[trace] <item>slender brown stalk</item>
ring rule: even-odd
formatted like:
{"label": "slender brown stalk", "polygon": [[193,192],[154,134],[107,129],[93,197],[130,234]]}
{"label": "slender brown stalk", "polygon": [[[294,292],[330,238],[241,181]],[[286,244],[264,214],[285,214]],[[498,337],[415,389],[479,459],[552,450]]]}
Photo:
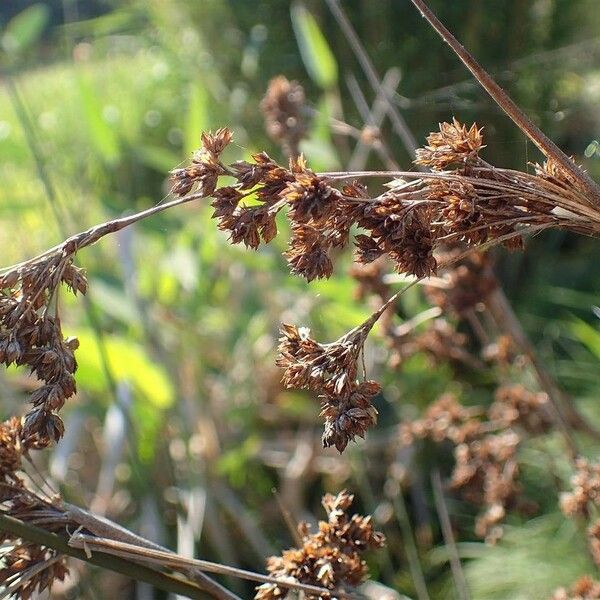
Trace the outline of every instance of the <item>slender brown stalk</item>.
{"label": "slender brown stalk", "polygon": [[[84,549],[90,556],[95,551],[112,555],[142,560],[146,562],[152,562],[158,565],[179,569],[198,568],[204,571],[231,576],[258,582],[275,584],[280,587],[302,591],[309,593],[330,596],[333,591],[321,587],[299,583],[293,580],[267,576],[241,569],[203,560],[186,558],[167,552],[152,549],[104,538],[100,538],[79,533],[75,533],[69,540],[69,545],[75,548]],[[353,597],[344,592],[336,591],[335,596],[349,599]]]}
{"label": "slender brown stalk", "polygon": [[380,78],[376,71],[357,34],[341,6],[338,0],[326,0],[331,11],[341,28],[344,34],[363,70],[374,92],[381,96],[386,100],[388,107],[388,113],[395,130],[402,140],[408,153],[412,158],[415,156],[417,145],[416,141],[405,120],[393,102],[392,93],[383,86]]}
{"label": "slender brown stalk", "polygon": [[61,553],[144,582],[162,590],[194,599],[205,600],[209,597],[203,589],[196,585],[176,577],[163,573],[129,560],[99,552],[92,556],[87,556],[83,550],[70,546],[65,539],[58,535],[4,514],[0,514],[0,530],[57,551]]}
{"label": "slender brown stalk", "polygon": [[445,544],[449,553],[450,564],[456,588],[461,600],[470,600],[470,595],[466,580],[457,549],[449,513],[445,502],[440,473],[437,467],[432,473],[431,477],[434,499],[440,522]]}
{"label": "slender brown stalk", "polygon": [[508,95],[481,66],[471,54],[467,51],[441,22],[423,0],[411,0],[423,16],[440,36],[452,49],[497,104],[519,128],[545,155],[558,163],[562,169],[577,181],[587,193],[588,201],[591,205],[600,206],[600,188],[597,183],[582,170],[553,142],[536,126]]}

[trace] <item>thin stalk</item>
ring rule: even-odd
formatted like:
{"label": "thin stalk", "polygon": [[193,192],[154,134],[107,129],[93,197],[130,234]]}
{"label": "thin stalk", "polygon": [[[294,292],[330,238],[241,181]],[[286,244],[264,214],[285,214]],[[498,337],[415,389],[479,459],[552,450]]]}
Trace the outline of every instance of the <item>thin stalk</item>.
{"label": "thin stalk", "polygon": [[343,32],[352,50],[360,64],[374,92],[384,98],[388,106],[388,113],[394,129],[401,139],[408,154],[413,159],[416,155],[417,143],[406,122],[394,103],[394,93],[385,88],[357,34],[341,6],[338,0],[326,0],[333,15]]}
{"label": "thin stalk", "polygon": [[185,558],[171,553],[138,546],[126,543],[79,533],[75,533],[69,540],[69,546],[85,549],[90,554],[93,550],[117,556],[134,557],[149,562],[153,562],[165,567],[169,567],[178,569],[194,567],[208,572],[232,576],[256,582],[274,584],[280,587],[302,591],[314,594],[324,594],[329,595],[333,593],[341,598],[351,598],[350,594],[340,591],[335,591],[317,586],[299,583],[289,578],[280,578],[261,574],[204,560]]}
{"label": "thin stalk", "polygon": [[398,522],[402,531],[405,544],[406,553],[410,570],[418,600],[428,600],[430,599],[419,557],[409,517],[406,508],[406,506],[401,489],[392,500]]}
{"label": "thin stalk", "polygon": [[553,142],[538,128],[463,46],[458,41],[434,14],[423,0],[410,0],[433,28],[457,55],[495,102],[533,143],[549,158],[555,161],[563,170],[577,181],[585,190],[590,202],[596,206],[600,206],[600,188],[597,183],[582,170]]}
{"label": "thin stalk", "polygon": [[465,576],[462,567],[454,536],[447,506],[444,497],[443,489],[439,470],[435,468],[431,476],[432,485],[434,500],[440,521],[444,542],[448,551],[451,569],[455,584],[456,589],[461,600],[470,600],[470,595]]}
{"label": "thin stalk", "polygon": [[185,596],[192,599],[205,600],[211,597],[206,592],[196,585],[176,577],[155,570],[128,560],[99,552],[92,556],[87,556],[83,550],[70,546],[64,538],[4,514],[0,514],[0,531],[13,534],[24,540],[30,541],[83,561],[121,574],[139,581],[145,582],[164,591]]}

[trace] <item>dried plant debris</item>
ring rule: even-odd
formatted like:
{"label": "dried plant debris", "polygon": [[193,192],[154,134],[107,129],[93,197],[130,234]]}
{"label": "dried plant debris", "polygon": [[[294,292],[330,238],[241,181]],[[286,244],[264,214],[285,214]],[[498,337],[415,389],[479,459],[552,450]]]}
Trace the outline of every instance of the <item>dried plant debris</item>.
{"label": "dried plant debris", "polygon": [[562,587],[556,590],[550,600],[600,600],[600,583],[589,576],[581,576],[569,589]]}
{"label": "dried plant debris", "polygon": [[[302,522],[298,528],[302,544],[301,548],[292,548],[283,552],[282,556],[268,558],[267,569],[271,575],[301,583],[321,586],[333,591],[330,598],[335,598],[337,593],[350,591],[365,580],[368,576],[368,569],[363,557],[368,550],[381,548],[384,544],[384,535],[374,530],[371,517],[364,517],[356,514],[350,517],[348,510],[353,500],[352,495],[343,490],[336,496],[329,494],[325,495],[322,502],[328,517],[327,521],[320,521],[317,532],[311,534],[309,524]],[[271,600],[288,597],[288,590],[275,584],[270,583],[258,586],[255,600]],[[307,596],[307,600],[316,600],[318,596]]]}
{"label": "dried plant debris", "polygon": [[450,442],[454,447],[455,464],[450,480],[450,488],[458,491],[465,500],[484,509],[475,522],[475,533],[492,544],[502,536],[501,524],[508,510],[515,508],[525,508],[527,504],[520,499],[521,488],[518,482],[519,471],[517,454],[521,440],[519,430],[533,434],[546,432],[547,416],[544,411],[547,400],[546,395],[529,392],[520,386],[499,387],[495,401],[486,412],[480,407],[464,407],[452,394],[445,394],[428,408],[423,419],[403,423],[400,427],[400,440],[403,445],[412,444],[419,440],[428,439],[436,443]]}

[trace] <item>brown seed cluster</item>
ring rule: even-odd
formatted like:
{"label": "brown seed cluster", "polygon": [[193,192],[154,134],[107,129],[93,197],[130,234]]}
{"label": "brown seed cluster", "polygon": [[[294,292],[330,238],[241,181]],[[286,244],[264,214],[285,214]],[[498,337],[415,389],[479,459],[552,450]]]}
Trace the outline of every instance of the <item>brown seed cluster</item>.
{"label": "brown seed cluster", "polygon": [[299,143],[305,136],[307,132],[307,126],[305,116],[305,93],[301,85],[296,81],[289,81],[285,76],[279,76],[272,79],[269,83],[267,91],[261,103],[261,107],[265,120],[266,129],[268,134],[274,142],[282,146],[288,156],[297,156]]}
{"label": "brown seed cluster", "polygon": [[435,171],[442,171],[452,167],[461,167],[478,163],[479,153],[484,147],[481,131],[475,123],[469,128],[459,122],[454,118],[452,123],[439,123],[439,132],[433,132],[427,138],[428,144],[423,148],[417,150],[416,164],[426,166]]}
{"label": "brown seed cluster", "polygon": [[[202,136],[203,147],[192,159],[191,166],[172,171],[173,193],[184,197],[195,187],[199,196],[213,196],[214,217],[218,220],[220,229],[229,232],[231,241],[255,249],[263,242],[268,243],[277,233],[275,217],[285,206],[293,234],[286,255],[292,271],[310,280],[331,275],[333,268],[330,255],[332,249],[347,246],[353,225],[364,231],[355,236],[358,262],[369,263],[384,255],[390,257],[399,272],[422,278],[435,273],[438,261],[433,253],[449,243],[461,242],[472,248],[499,242],[512,248],[520,246],[522,233],[528,228],[567,227],[592,234],[597,223],[586,224],[579,216],[590,217],[589,204],[579,187],[568,187],[557,166],[540,167],[538,176],[491,167],[478,156],[483,145],[480,130],[474,125],[469,128],[456,122],[440,124],[440,131],[429,136],[427,146],[419,151],[417,162],[432,169],[431,175],[408,173],[387,183],[387,191],[372,198],[364,184],[356,181],[337,189],[334,184],[338,177],[319,175],[310,170],[302,156],[292,159],[288,168],[280,166],[264,152],[253,155],[252,162],[242,161],[225,166],[220,155],[233,136],[227,128]],[[278,81],[267,104],[279,129],[284,114],[289,114],[279,106],[288,84]],[[218,186],[219,176],[234,177],[234,185]],[[573,217],[553,213],[556,206],[570,211]]]}
{"label": "brown seed cluster", "polygon": [[63,581],[68,572],[63,558],[56,555],[55,551],[36,544],[15,540],[0,534],[0,540],[4,543],[18,543],[9,553],[0,554],[3,566],[0,570],[0,586],[3,591],[11,590],[11,596],[23,600],[28,600],[41,594],[45,590],[50,590],[55,581]]}
{"label": "brown seed cluster", "polygon": [[[317,533],[310,533],[310,526],[306,523],[301,523],[298,528],[303,547],[286,550],[280,557],[272,557],[268,559],[267,568],[270,574],[277,577],[290,578],[296,582],[323,587],[332,591],[332,597],[336,596],[334,590],[344,590],[354,588],[365,580],[368,575],[368,569],[363,557],[366,551],[383,547],[385,541],[383,534],[374,531],[371,516],[349,515],[348,510],[353,500],[352,495],[343,490],[336,496],[329,494],[324,496],[322,503],[327,513],[328,520],[319,522]],[[255,600],[274,600],[288,597],[289,590],[271,583],[258,586]],[[317,600],[318,596],[307,595],[307,600]]]}
{"label": "brown seed cluster", "polygon": [[309,330],[286,324],[282,325],[277,365],[284,370],[283,382],[286,387],[301,389],[308,389],[317,393],[321,402],[321,415],[326,422],[322,440],[325,447],[335,446],[340,453],[344,451],[348,443],[357,437],[364,437],[368,429],[377,422],[377,411],[371,402],[380,390],[380,385],[373,381],[358,381],[358,372],[357,361],[368,332],[372,323],[368,323],[330,344],[320,344],[310,337]]}
{"label": "brown seed cluster", "polygon": [[423,419],[404,423],[400,426],[400,440],[403,445],[413,444],[418,440],[428,439],[437,443],[450,442],[454,447],[455,466],[450,479],[450,487],[460,492],[464,499],[484,509],[477,519],[475,525],[476,534],[493,543],[502,536],[501,524],[508,510],[519,505],[520,486],[518,482],[518,468],[517,453],[521,439],[514,427],[535,423],[530,433],[540,433],[545,430],[539,427],[542,417],[532,415],[537,410],[541,411],[547,399],[518,388],[501,389],[493,405],[486,411],[478,407],[464,407],[452,394],[445,394],[428,408]]}
{"label": "brown seed cluster", "polygon": [[549,403],[548,394],[541,392],[531,392],[522,385],[503,385],[498,388],[495,395],[495,401],[491,406],[488,413],[490,420],[498,422],[502,427],[520,427],[529,433],[535,435],[546,433],[552,428],[553,422],[549,413]]}
{"label": "brown seed cluster", "polygon": [[60,285],[65,284],[75,293],[85,293],[87,288],[86,278],[82,270],[73,265],[74,250],[65,246],[59,251],[50,254],[46,257],[17,267],[0,277],[0,360],[6,365],[27,365],[43,385],[32,393],[30,400],[33,407],[26,416],[23,433],[25,437],[37,436],[38,442],[48,444],[63,435],[63,423],[57,414],[66,400],[76,392],[74,375],[77,365],[73,354],[79,344],[75,338],[64,338],[57,306],[57,296]]}
{"label": "brown seed cluster", "polygon": [[596,519],[593,524],[588,527],[587,531],[588,541],[590,552],[595,563],[600,568],[600,519]]}
{"label": "brown seed cluster", "polygon": [[600,583],[591,577],[586,575],[578,579],[569,589],[562,587],[556,590],[550,600],[600,600]]}
{"label": "brown seed cluster", "polygon": [[472,310],[476,310],[484,304],[486,299],[498,286],[498,282],[493,272],[491,260],[484,252],[474,252],[460,258],[461,248],[455,247],[443,252],[442,263],[454,263],[451,267],[444,269],[443,274],[445,285],[440,287],[431,286],[425,286],[425,292],[428,299],[431,303],[440,307],[445,313],[462,317]]}
{"label": "brown seed cluster", "polygon": [[[64,529],[64,518],[62,514],[29,490],[22,471],[24,459],[28,458],[30,450],[43,447],[46,443],[37,436],[26,436],[21,418],[14,417],[0,424],[0,514],[6,514],[23,521],[38,525],[43,524],[44,528],[50,531]],[[0,532],[0,586],[3,591],[10,589],[14,597],[27,599],[51,587],[54,580],[63,580],[67,572],[64,559],[53,550],[14,536],[8,533]]]}
{"label": "brown seed cluster", "polygon": [[581,457],[576,460],[576,470],[571,479],[572,491],[562,493],[560,499],[560,504],[562,512],[568,517],[583,517],[587,518],[590,514],[593,507],[600,507],[600,463],[593,463]]}

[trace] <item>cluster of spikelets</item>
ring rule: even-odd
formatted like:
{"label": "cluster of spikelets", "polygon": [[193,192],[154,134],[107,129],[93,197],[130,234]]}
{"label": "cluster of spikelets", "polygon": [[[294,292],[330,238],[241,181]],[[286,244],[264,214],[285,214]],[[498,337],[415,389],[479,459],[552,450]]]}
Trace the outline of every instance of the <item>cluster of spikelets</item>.
{"label": "cluster of spikelets", "polygon": [[592,463],[585,458],[579,457],[575,463],[575,472],[571,479],[571,491],[562,493],[560,499],[560,506],[563,513],[570,518],[589,523],[587,530],[588,543],[592,557],[596,565],[600,567],[600,519],[595,517],[600,506],[600,463]]}
{"label": "cluster of spikelets", "polygon": [[529,392],[522,385],[501,386],[497,391],[495,400],[486,412],[479,407],[464,407],[452,394],[446,394],[427,408],[424,418],[401,424],[400,437],[402,445],[414,444],[418,440],[429,440],[438,444],[449,443],[454,447],[455,463],[450,482],[450,487],[460,492],[464,499],[485,510],[475,522],[475,533],[493,543],[502,536],[501,524],[508,510],[519,506],[521,488],[518,483],[518,467],[517,452],[523,433],[538,434],[548,430],[551,422],[546,412],[548,400],[546,394]]}
{"label": "cluster of spikelets", "polygon": [[600,600],[600,582],[597,581],[588,576],[581,576],[569,589],[562,587],[556,590],[550,600]]}
{"label": "cluster of spikelets", "polygon": [[[22,419],[14,417],[0,424],[0,514],[7,514],[22,521],[41,526],[50,531],[64,530],[66,522],[64,518],[57,518],[57,513],[50,504],[31,491],[22,475],[23,462],[28,459],[30,451],[45,446],[45,441],[27,434],[23,426]],[[0,583],[5,591],[9,591],[15,596],[26,600],[51,587],[54,581],[64,579],[67,573],[64,557],[54,550],[0,531]]]}
{"label": "cluster of spikelets", "polygon": [[[233,137],[229,129],[220,129],[214,134],[203,134],[203,148],[193,156],[190,166],[172,171],[173,193],[184,196],[195,187],[200,194],[213,197],[214,215],[221,229],[229,233],[231,241],[255,249],[263,242],[268,243],[277,234],[276,215],[286,207],[292,233],[286,256],[292,271],[309,280],[331,276],[333,268],[330,251],[348,245],[354,225],[365,231],[354,236],[358,262],[368,263],[385,254],[391,258],[398,272],[422,278],[435,273],[438,264],[434,252],[445,244],[458,241],[472,247],[492,243],[503,243],[511,247],[520,247],[522,234],[529,228],[533,231],[549,227],[565,227],[588,234],[597,233],[600,217],[580,189],[550,161],[538,167],[535,175],[491,167],[479,157],[482,141],[481,130],[474,125],[468,128],[456,121],[440,124],[440,131],[429,136],[427,146],[419,151],[416,163],[432,168],[429,174],[407,173],[390,181],[384,193],[371,197],[366,187],[356,181],[337,189],[335,182],[352,178],[352,174],[319,175],[310,170],[302,156],[290,160],[289,168],[279,165],[264,152],[253,155],[251,162],[241,161],[228,165],[221,160],[221,154]],[[233,177],[234,185],[218,186],[219,176]]]}
{"label": "cluster of spikelets", "polygon": [[[251,161],[223,162],[222,153],[233,138],[228,128],[202,135],[202,148],[194,155],[189,166],[172,171],[173,193],[182,197],[194,192],[203,197],[212,197],[213,215],[220,229],[228,233],[232,243],[242,243],[253,250],[277,236],[277,215],[285,209],[292,233],[285,256],[292,272],[310,280],[330,277],[333,271],[332,250],[347,246],[353,237],[357,263],[370,265],[386,256],[400,273],[426,279],[436,273],[439,265],[456,263],[467,252],[499,242],[514,249],[521,246],[523,233],[551,227],[565,227],[585,234],[598,234],[600,216],[576,181],[566,175],[551,161],[536,166],[535,175],[491,167],[478,154],[484,146],[480,128],[474,125],[468,127],[455,121],[441,124],[439,132],[430,134],[427,145],[418,151],[416,162],[431,169],[430,174],[406,173],[387,182],[385,192],[372,197],[366,187],[358,181],[343,184],[352,174],[317,174],[310,170],[302,156],[291,158],[289,168],[280,165],[263,152],[253,155]],[[357,382],[356,363],[366,336],[353,332],[332,344],[321,345],[296,328],[286,325],[282,331],[279,364],[285,369],[284,382],[287,386],[312,389],[320,395],[325,423],[324,444],[343,450],[349,441],[364,434],[376,421],[376,412],[370,401],[380,389],[374,381]],[[445,294],[445,302],[458,313],[489,292],[496,280],[480,276],[488,270],[484,258],[455,273],[454,295]],[[416,347],[441,352],[453,345],[452,356],[464,356],[464,341],[440,322]],[[298,117],[298,103],[287,106],[268,110],[281,135],[289,136],[285,123]],[[289,81],[284,95],[292,93]],[[220,185],[221,178],[227,179],[227,185]]]}
{"label": "cluster of spikelets", "polygon": [[321,344],[310,338],[308,329],[286,324],[282,325],[277,365],[283,369],[283,382],[285,386],[298,389],[308,389],[318,393],[321,401],[321,415],[326,423],[322,439],[324,447],[335,446],[340,453],[346,448],[347,444],[357,436],[364,437],[366,431],[377,421],[377,411],[371,402],[380,390],[379,384],[373,380],[358,381],[358,358],[372,324],[371,320],[331,344]]}
{"label": "cluster of spikelets", "polygon": [[73,395],[76,389],[74,375],[77,366],[74,356],[78,343],[75,338],[64,338],[58,311],[58,290],[61,284],[65,284],[76,293],[86,293],[87,283],[83,272],[73,264],[73,249],[66,246],[59,251],[51,252],[39,259],[14,268],[0,277],[0,360],[7,366],[13,364],[27,366],[43,384],[33,392],[30,398],[32,408],[26,416],[23,431],[25,437],[36,436],[38,442],[47,444],[61,437],[64,429],[62,421],[56,413],[62,408],[66,399]]}
{"label": "cluster of spikelets", "polygon": [[[349,588],[354,588],[368,577],[368,569],[363,557],[366,551],[383,547],[385,541],[383,534],[375,531],[370,516],[351,515],[347,512],[353,500],[353,495],[343,491],[336,496],[328,494],[321,500],[329,519],[319,522],[317,533],[311,533],[308,523],[300,523],[298,530],[303,546],[284,551],[281,556],[269,558],[267,567],[270,574],[277,577],[288,578],[301,583],[320,586],[332,591],[332,598]],[[286,597],[289,591],[275,584],[269,583],[260,585],[255,596],[255,600],[273,600]],[[316,600],[317,596],[307,596],[307,600]]]}

